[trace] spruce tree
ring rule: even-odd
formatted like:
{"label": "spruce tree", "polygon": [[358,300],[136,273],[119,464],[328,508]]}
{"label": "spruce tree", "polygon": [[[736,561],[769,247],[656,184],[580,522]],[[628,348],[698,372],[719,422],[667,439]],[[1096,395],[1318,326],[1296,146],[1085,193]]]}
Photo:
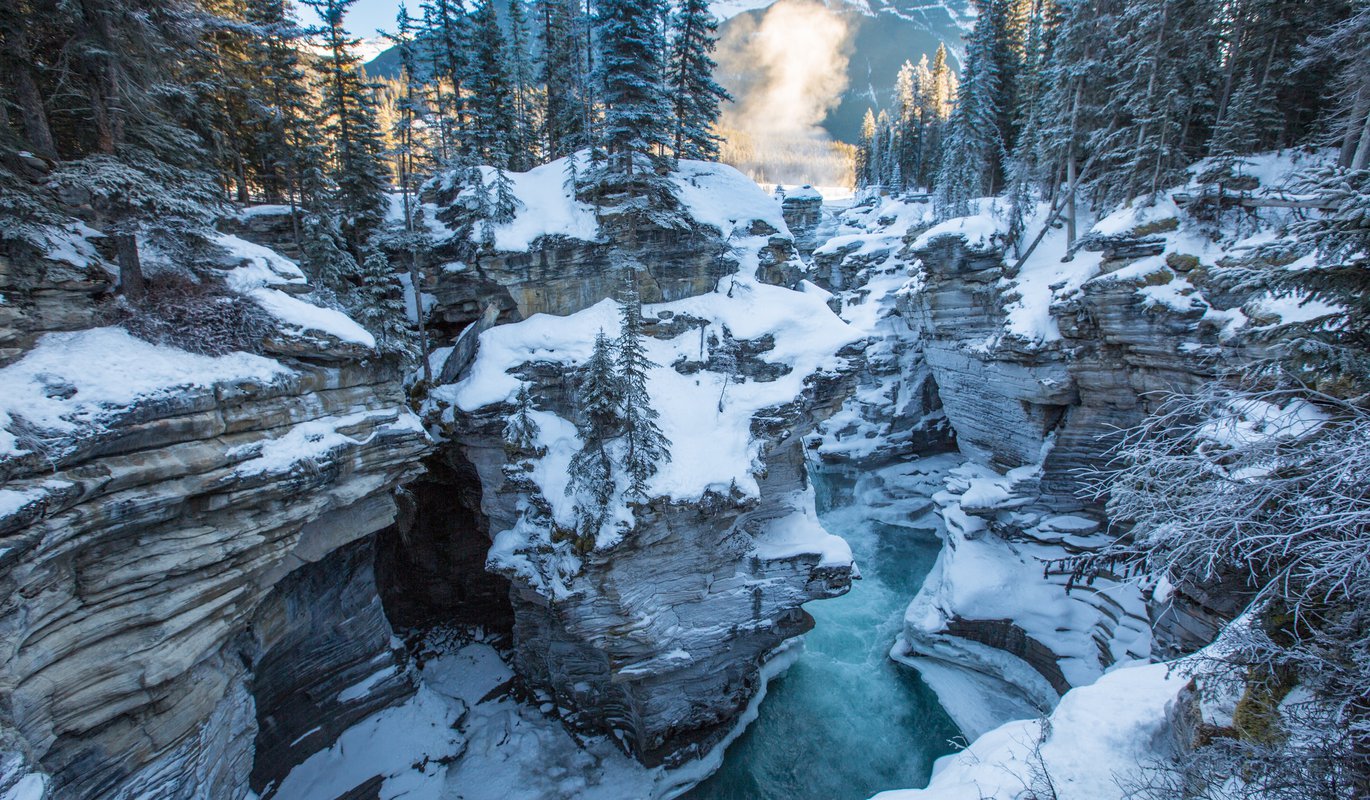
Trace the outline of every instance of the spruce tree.
{"label": "spruce tree", "polygon": [[349,35],[344,26],[344,15],[357,0],[302,0],[315,9],[323,21],[322,42],[325,50],[320,81],[321,103],[325,134],[332,148],[332,180],[336,187],[330,204],[340,213],[343,230],[355,251],[360,252],[371,234],[378,228],[384,216],[386,179],[382,158],[382,137],[377,123],[373,87],[366,83],[355,48],[359,41]]}
{"label": "spruce tree", "polygon": [[670,444],[655,421],[659,415],[652,405],[647,376],[649,370],[657,365],[646,357],[641,301],[634,277],[630,278],[619,299],[621,330],[617,345],[617,367],[622,396],[622,417],[626,451],[623,463],[629,479],[626,495],[645,501],[648,480],[658,471],[660,464],[670,461]]}
{"label": "spruce tree", "polygon": [[591,357],[582,368],[576,396],[584,421],[577,431],[583,445],[569,463],[566,493],[576,497],[575,505],[580,536],[592,542],[603,524],[608,506],[614,496],[614,462],[609,450],[609,443],[621,434],[624,428],[622,384],[616,372],[616,354],[610,338],[601,330],[596,336]]}
{"label": "spruce tree", "polygon": [[532,85],[533,78],[528,49],[529,39],[527,14],[524,5],[525,0],[509,0],[509,33],[506,60],[511,88],[511,111],[512,121],[510,139],[508,144],[509,168],[519,172],[526,171],[537,163],[537,138],[535,130]]}
{"label": "spruce tree", "polygon": [[423,308],[419,301],[424,286],[419,254],[429,249],[428,234],[415,222],[419,212],[418,185],[425,165],[431,163],[431,151],[426,139],[428,111],[423,101],[424,90],[419,75],[419,65],[413,33],[413,23],[402,3],[397,16],[396,32],[390,39],[398,53],[402,72],[403,89],[399,99],[393,135],[397,177],[401,195],[402,230],[389,238],[394,251],[405,257],[410,285],[416,299],[415,319],[418,338],[417,346],[425,383],[431,386],[432,376],[428,356],[429,349]]}
{"label": "spruce tree", "polygon": [[713,131],[720,114],[720,104],[733,98],[712,78],[716,65],[711,55],[715,47],[718,22],[710,10],[707,0],[682,0],[681,8],[673,19],[671,48],[669,60],[669,84],[672,104],[675,116],[673,150],[676,158],[716,160],[719,152],[719,137]]}
{"label": "spruce tree", "polygon": [[260,177],[268,200],[285,199],[291,207],[293,235],[297,249],[301,244],[297,210],[320,202],[326,190],[324,171],[324,146],[314,121],[314,111],[308,83],[308,74],[301,60],[300,45],[310,32],[291,16],[284,0],[246,0],[245,16],[254,33],[250,56],[252,72],[257,76],[252,104],[255,145],[260,154],[262,173]]}
{"label": "spruce tree", "polygon": [[548,159],[557,159],[571,154],[589,144],[589,136],[581,92],[582,53],[583,39],[579,34],[581,18],[578,4],[573,0],[539,0],[537,33],[541,51],[539,79],[545,93],[541,135],[543,148]]}
{"label": "spruce tree", "polygon": [[407,322],[403,288],[384,251],[373,246],[362,261],[358,276],[359,284],[350,290],[347,300],[348,311],[355,320],[375,336],[378,348],[383,352],[412,357],[416,354]]}
{"label": "spruce tree", "polygon": [[434,80],[434,109],[439,121],[439,156],[445,167],[458,168],[470,163],[465,147],[466,123],[466,94],[465,83],[470,70],[468,49],[470,25],[463,0],[429,0],[423,7],[424,18],[422,38],[428,51]]}
{"label": "spruce tree", "polygon": [[659,212],[675,207],[673,192],[664,175],[668,166],[666,154],[671,144],[671,107],[664,84],[664,33],[662,29],[663,6],[660,0],[603,0],[598,9],[600,52],[598,72],[604,110],[599,142],[607,159],[594,177],[598,195],[623,211],[652,218],[659,223],[670,224],[669,216]]}
{"label": "spruce tree", "polygon": [[515,137],[512,89],[507,70],[507,49],[496,11],[495,0],[484,0],[476,12],[472,31],[470,72],[468,78],[470,119],[466,136],[472,154],[478,162],[502,169],[509,168],[511,161],[511,145]]}
{"label": "spruce tree", "polygon": [[507,447],[514,452],[526,455],[535,453],[539,450],[538,441],[541,430],[532,416],[534,406],[527,384],[521,384],[517,394],[513,411],[507,419],[503,432],[503,439]]}
{"label": "spruce tree", "polygon": [[865,188],[879,184],[877,176],[879,157],[878,130],[873,109],[867,108],[862,124],[859,142],[856,153],[856,180],[858,188]]}

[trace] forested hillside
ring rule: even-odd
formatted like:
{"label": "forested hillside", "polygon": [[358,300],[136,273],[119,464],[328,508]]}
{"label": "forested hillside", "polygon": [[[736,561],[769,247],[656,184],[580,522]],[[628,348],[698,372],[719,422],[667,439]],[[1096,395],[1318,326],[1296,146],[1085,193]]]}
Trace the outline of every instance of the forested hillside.
{"label": "forested hillside", "polygon": [[[441,170],[454,174],[467,199],[448,221],[459,228],[508,222],[516,211],[507,175],[586,149],[589,157],[568,178],[582,198],[670,221],[675,202],[662,177],[676,158],[712,158],[719,144],[712,128],[725,93],[711,77],[716,21],[701,0],[673,8],[656,0],[607,0],[590,15],[580,3],[552,0],[531,6],[490,0],[470,9],[460,2],[433,0],[412,15],[401,6],[392,39],[403,66],[401,78],[376,84],[364,73],[345,19],[351,0],[307,0],[305,12],[323,23],[306,24],[285,0],[99,2],[49,8],[23,1],[4,13],[0,135],[4,140],[0,234],[9,247],[55,248],[72,214],[109,236],[117,253],[123,296],[134,300],[145,292],[144,255],[148,247],[179,252],[205,244],[212,223],[233,204],[288,205],[294,246],[311,278],[368,321],[394,349],[414,349],[393,301],[399,287],[383,265],[385,257],[427,247],[415,197],[424,181]],[[396,213],[385,194],[398,188]]]}

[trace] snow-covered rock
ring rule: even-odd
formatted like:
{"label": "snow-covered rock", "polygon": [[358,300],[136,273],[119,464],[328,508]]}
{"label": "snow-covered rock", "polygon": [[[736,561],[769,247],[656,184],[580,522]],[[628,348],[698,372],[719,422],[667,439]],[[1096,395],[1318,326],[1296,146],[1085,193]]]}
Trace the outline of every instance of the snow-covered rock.
{"label": "snow-covered rock", "polygon": [[[514,582],[516,660],[521,676],[552,693],[575,725],[617,732],[644,762],[677,764],[703,756],[725,735],[758,687],[757,676],[770,651],[811,624],[801,604],[845,592],[852,574],[851,550],[816,524],[801,451],[805,431],[839,404],[847,390],[846,360],[837,353],[858,337],[817,296],[775,287],[739,275],[726,289],[671,303],[648,306],[648,356],[662,366],[651,370],[648,383],[673,455],[649,483],[650,502],[617,508],[623,527],[587,552],[518,516],[522,495],[509,491],[501,429],[520,381],[532,385],[545,455],[534,460],[530,476],[552,511],[551,525],[574,528],[574,511],[565,491],[567,461],[577,448],[572,369],[586,358],[596,331],[617,328],[617,309],[608,301],[567,317],[539,316],[484,332],[479,354],[467,380],[433,394],[449,401],[455,440],[481,476],[483,511],[494,539],[488,564]],[[700,344],[724,325],[743,343],[763,342],[760,376],[724,385],[724,377],[700,361]]]}
{"label": "snow-covered rock", "polygon": [[[86,280],[106,268],[17,254],[1,264],[17,314],[2,320],[8,341],[18,350],[0,370],[0,682],[0,792],[36,798],[44,781],[55,798],[244,797],[251,787],[260,790],[354,721],[413,692],[412,678],[399,667],[372,573],[373,535],[396,519],[395,487],[411,478],[431,442],[406,405],[396,368],[378,360],[350,318],[301,300],[304,278],[286,257],[227,236],[232,252],[222,268],[228,288],[286,298],[278,316],[298,358],[244,354],[202,356],[133,338],[120,328],[94,327],[93,293],[109,282]],[[345,696],[345,689],[387,668],[362,699]],[[28,767],[8,767],[15,754]],[[350,335],[355,350],[339,347]]]}
{"label": "snow-covered rock", "polygon": [[[682,206],[695,224],[688,230],[602,231],[601,242],[550,235],[527,236],[528,252],[484,251],[462,270],[442,274],[434,290],[438,318],[460,319],[476,305],[505,311],[476,330],[471,363],[431,393],[430,406],[447,431],[446,460],[471,467],[481,487],[477,517],[491,545],[487,567],[512,581],[515,665],[522,678],[548,695],[571,727],[613,734],[644,763],[675,767],[707,757],[731,732],[761,687],[762,667],[785,641],[812,625],[801,604],[846,592],[853,573],[850,548],[817,525],[802,452],[804,434],[847,396],[859,330],[833,314],[819,289],[799,291],[766,282],[786,271],[801,272],[779,203],[730,167],[686,161],[672,179]],[[576,434],[575,369],[587,359],[597,331],[618,332],[618,311],[611,299],[623,285],[626,265],[637,265],[646,321],[649,390],[672,453],[648,485],[648,502],[616,502],[609,515],[619,522],[588,543],[564,535],[575,527],[573,502],[565,491],[569,459],[581,445]],[[501,429],[521,384],[533,393],[541,450],[519,482],[512,481]],[[725,378],[710,352],[725,327],[738,343],[737,374]],[[551,516],[544,525],[519,514],[534,491]]]}

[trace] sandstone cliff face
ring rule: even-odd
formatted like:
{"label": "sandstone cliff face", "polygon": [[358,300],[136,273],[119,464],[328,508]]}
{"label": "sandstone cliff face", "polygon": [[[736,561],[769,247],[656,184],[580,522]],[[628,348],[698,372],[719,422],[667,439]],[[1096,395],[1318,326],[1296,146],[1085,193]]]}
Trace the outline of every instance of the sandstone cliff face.
{"label": "sandstone cliff face", "polygon": [[[47,773],[54,796],[78,798],[161,797],[243,797],[250,787],[262,790],[338,730],[413,689],[404,670],[395,668],[374,693],[349,704],[338,697],[347,687],[397,662],[372,577],[372,535],[394,520],[393,489],[413,477],[430,442],[406,407],[396,368],[320,332],[280,333],[267,347],[294,357],[198,356],[140,342],[113,328],[54,334],[53,329],[89,328],[90,319],[26,313],[3,331],[6,340],[30,345],[0,377],[12,397],[33,397],[24,410],[69,409],[61,420],[6,418],[7,447],[0,448],[0,594],[0,727],[33,771]],[[32,260],[6,274],[34,278],[9,287],[19,309],[40,309],[52,287],[91,296],[96,285],[68,281],[66,265]],[[110,385],[147,385],[137,396],[101,399]],[[80,274],[108,274],[97,261]]]}

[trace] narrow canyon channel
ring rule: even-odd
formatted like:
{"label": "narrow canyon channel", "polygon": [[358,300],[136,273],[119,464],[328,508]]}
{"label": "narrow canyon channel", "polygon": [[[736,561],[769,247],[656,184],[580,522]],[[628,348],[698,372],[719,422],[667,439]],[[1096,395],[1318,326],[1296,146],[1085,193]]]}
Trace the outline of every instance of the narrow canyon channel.
{"label": "narrow canyon channel", "polygon": [[[820,517],[827,530],[848,540],[863,577],[846,596],[805,606],[817,624],[804,638],[803,652],[786,673],[771,682],[757,719],[727,751],[722,769],[685,796],[691,800],[856,800],[890,788],[926,785],[935,759],[953,750],[959,733],[930,688],[909,668],[893,662],[888,655],[907,606],[935,562],[941,544],[936,527],[942,523],[926,496],[892,497],[877,480],[841,468],[810,465]],[[936,457],[920,464],[954,463],[954,459]]]}

